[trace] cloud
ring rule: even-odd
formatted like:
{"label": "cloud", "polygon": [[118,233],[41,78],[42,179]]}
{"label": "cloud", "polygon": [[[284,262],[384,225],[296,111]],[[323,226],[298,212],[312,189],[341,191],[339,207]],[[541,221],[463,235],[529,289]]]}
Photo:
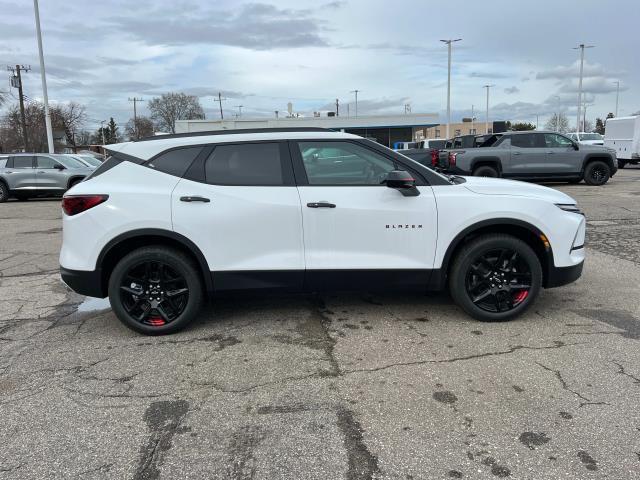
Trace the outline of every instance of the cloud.
{"label": "cloud", "polygon": [[108,21],[111,31],[120,31],[148,45],[190,45],[199,44],[235,46],[255,50],[269,50],[282,48],[321,47],[329,45],[323,35],[324,29],[322,20],[312,17],[309,9],[282,9],[272,5],[261,3],[252,3],[243,5],[233,10],[197,10],[193,12],[184,11],[179,15],[168,15],[161,12],[150,12],[142,23],[139,18],[121,15],[111,17]]}
{"label": "cloud", "polygon": [[520,90],[517,86],[513,86],[511,87],[505,88],[504,91],[507,94],[512,94],[519,93],[520,91]]}
{"label": "cloud", "polygon": [[474,71],[469,74],[470,77],[475,78],[479,78],[498,79],[507,78],[510,76],[503,73],[497,72],[480,72]]}
{"label": "cloud", "polygon": [[[536,79],[555,79],[564,80],[568,78],[578,77],[579,73],[579,66],[580,62],[577,59],[575,62],[569,65],[561,66],[557,66],[553,68],[541,71],[536,74]],[[608,70],[600,64],[592,63],[585,61],[583,69],[583,78],[609,76],[613,75],[618,76],[622,75],[624,72]]]}
{"label": "cloud", "polygon": [[[583,79],[583,92],[586,92],[596,94],[603,94],[615,92],[617,88],[616,84],[611,80],[605,77],[591,77]],[[565,83],[561,86],[559,91],[565,93],[578,93],[578,80],[575,79]],[[621,84],[620,89],[622,91],[628,88]]]}

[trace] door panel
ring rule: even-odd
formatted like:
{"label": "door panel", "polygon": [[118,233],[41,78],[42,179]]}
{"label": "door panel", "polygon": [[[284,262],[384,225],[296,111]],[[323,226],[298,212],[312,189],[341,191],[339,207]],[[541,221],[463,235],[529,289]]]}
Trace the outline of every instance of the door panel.
{"label": "door panel", "polygon": [[[300,201],[296,187],[228,186],[210,185],[182,178],[172,193],[172,217],[174,230],[192,240],[202,251],[212,271],[298,270],[304,270]],[[181,197],[199,197],[210,201],[183,201]]]}
{"label": "door panel", "polygon": [[543,175],[549,172],[547,161],[547,149],[544,142],[544,138],[541,134],[528,133],[524,134],[516,134],[511,137],[511,144],[510,157],[511,169],[509,173],[514,176],[526,176]]}
{"label": "door panel", "polygon": [[[419,187],[421,195],[413,197],[406,197],[396,190],[382,186],[299,186],[304,228],[306,270],[341,270],[394,269],[433,269],[437,228],[436,206],[432,188],[427,186]],[[325,201],[334,204],[336,208],[309,208],[306,204]]]}
{"label": "door panel", "polygon": [[567,174],[572,173],[577,173],[581,171],[581,166],[582,154],[573,147],[573,143],[566,137],[553,133],[544,134],[547,150],[547,164],[551,173]]}
{"label": "door panel", "polygon": [[66,177],[61,170],[54,168],[54,165],[60,165],[57,161],[52,158],[45,156],[37,156],[36,160],[35,179],[37,188],[44,190],[66,190]]}
{"label": "door panel", "polygon": [[28,156],[17,156],[12,158],[12,167],[5,170],[8,185],[10,190],[18,190],[22,189],[27,190],[33,190],[36,188],[35,173],[33,166],[34,157]]}

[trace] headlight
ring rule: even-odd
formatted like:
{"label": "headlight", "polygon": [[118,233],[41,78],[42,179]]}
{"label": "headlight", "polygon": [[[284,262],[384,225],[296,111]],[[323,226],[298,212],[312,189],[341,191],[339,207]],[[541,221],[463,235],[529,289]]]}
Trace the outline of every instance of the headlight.
{"label": "headlight", "polygon": [[584,213],[578,208],[576,204],[555,204],[557,207],[565,211],[582,215],[584,215]]}

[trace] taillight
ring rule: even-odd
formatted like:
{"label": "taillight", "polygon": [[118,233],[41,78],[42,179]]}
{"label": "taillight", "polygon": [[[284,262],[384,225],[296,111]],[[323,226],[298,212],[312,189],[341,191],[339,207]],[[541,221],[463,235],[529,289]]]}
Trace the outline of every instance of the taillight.
{"label": "taillight", "polygon": [[450,152],[448,156],[449,161],[449,165],[454,166],[456,165],[457,155],[464,153],[464,151],[459,151],[461,152]]}
{"label": "taillight", "polygon": [[430,154],[431,152],[431,163],[433,167],[436,167],[438,165],[439,157],[439,150],[435,149],[431,149]]}
{"label": "taillight", "polygon": [[64,196],[62,202],[62,207],[65,214],[72,216],[94,207],[104,202],[108,199],[108,195],[76,195],[72,196]]}

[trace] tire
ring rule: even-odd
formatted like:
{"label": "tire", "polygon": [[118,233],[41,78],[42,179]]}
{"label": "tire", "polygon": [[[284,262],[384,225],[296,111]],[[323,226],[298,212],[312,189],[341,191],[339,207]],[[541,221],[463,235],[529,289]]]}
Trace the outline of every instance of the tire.
{"label": "tire", "polygon": [[596,160],[591,162],[586,166],[584,174],[585,183],[592,186],[598,186],[603,185],[609,180],[611,171],[609,165],[603,161]]}
{"label": "tire", "polygon": [[620,169],[626,168],[625,167],[627,163],[623,160],[617,160],[619,170]]}
{"label": "tire", "polygon": [[495,178],[499,177],[499,172],[493,167],[485,165],[486,166],[481,166],[477,168],[473,171],[473,176],[484,177],[491,177]]}
{"label": "tire", "polygon": [[[134,250],[119,261],[111,273],[108,286],[109,298],[113,310],[119,320],[132,330],[147,335],[161,335],[174,333],[184,328],[196,318],[203,304],[203,285],[198,267],[192,259],[178,250],[161,246],[152,246]],[[162,265],[163,269],[157,269],[157,265]]]}
{"label": "tire", "polygon": [[[534,251],[522,240],[506,234],[487,234],[474,239],[464,246],[457,255],[451,268],[449,278],[450,292],[455,302],[470,316],[481,321],[504,321],[512,319],[524,313],[535,300],[540,291],[542,283],[542,269],[540,261]],[[522,287],[513,289],[512,285]]]}
{"label": "tire", "polygon": [[2,203],[6,202],[9,198],[9,190],[7,185],[2,181],[0,181],[0,203]]}

